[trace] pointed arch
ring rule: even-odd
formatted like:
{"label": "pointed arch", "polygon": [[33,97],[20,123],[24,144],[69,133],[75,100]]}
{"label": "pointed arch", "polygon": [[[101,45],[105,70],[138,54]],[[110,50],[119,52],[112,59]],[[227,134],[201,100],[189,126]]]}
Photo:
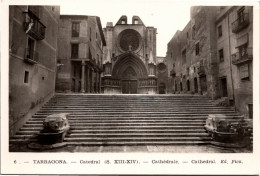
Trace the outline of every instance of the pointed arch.
{"label": "pointed arch", "polygon": [[126,70],[132,68],[136,74],[136,78],[138,79],[143,78],[147,78],[148,76],[148,72],[144,64],[141,60],[140,58],[135,55],[131,53],[127,53],[122,55],[118,58],[118,60],[115,64],[112,71],[112,77],[118,79],[124,78],[123,77]]}

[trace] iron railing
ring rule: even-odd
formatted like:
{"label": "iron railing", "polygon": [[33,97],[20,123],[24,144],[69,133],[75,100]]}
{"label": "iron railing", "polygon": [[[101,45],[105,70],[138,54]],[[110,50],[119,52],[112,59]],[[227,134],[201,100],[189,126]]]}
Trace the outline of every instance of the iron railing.
{"label": "iron railing", "polygon": [[249,61],[251,61],[253,58],[253,52],[252,48],[247,48],[243,50],[241,50],[233,54],[232,55],[232,64],[234,64],[234,65]]}
{"label": "iron railing", "polygon": [[46,26],[39,21],[39,19],[37,19],[33,18],[31,14],[29,14],[33,12],[28,13],[30,12],[24,12],[25,16],[24,28],[25,32],[37,40],[41,40],[45,38],[45,32]]}
{"label": "iron railing", "polygon": [[232,23],[232,32],[235,33],[236,33],[247,27],[249,24],[249,14],[247,13],[245,13],[242,15]]}

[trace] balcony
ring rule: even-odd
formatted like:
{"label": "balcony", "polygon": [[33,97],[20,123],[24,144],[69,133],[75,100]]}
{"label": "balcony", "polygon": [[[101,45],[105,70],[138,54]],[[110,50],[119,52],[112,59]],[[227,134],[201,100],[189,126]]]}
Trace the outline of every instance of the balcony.
{"label": "balcony", "polygon": [[241,31],[242,29],[246,28],[249,24],[249,17],[248,13],[244,13],[244,14],[237,19],[237,20],[232,23],[232,31],[233,33],[237,33]]}
{"label": "balcony", "polygon": [[37,40],[43,40],[45,37],[45,32],[46,26],[41,23],[39,19],[34,16],[36,15],[33,15],[33,13],[29,11],[30,12],[24,12],[25,16],[24,29],[25,32],[32,37]]}
{"label": "balcony", "polygon": [[206,74],[205,71],[205,66],[204,65],[200,65],[197,69],[198,75],[202,76]]}
{"label": "balcony", "polygon": [[39,59],[38,55],[39,57],[39,55],[37,51],[32,50],[29,48],[25,48],[25,53],[24,60],[28,63],[33,64],[37,64]]}
{"label": "balcony", "polygon": [[253,57],[253,52],[252,48],[246,48],[245,50],[237,52],[233,54],[232,55],[232,64],[237,65],[248,62],[252,61]]}

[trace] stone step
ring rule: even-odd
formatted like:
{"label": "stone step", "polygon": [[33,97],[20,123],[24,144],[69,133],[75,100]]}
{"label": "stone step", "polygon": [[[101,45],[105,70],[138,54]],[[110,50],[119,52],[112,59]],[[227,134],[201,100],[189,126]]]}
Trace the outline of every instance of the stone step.
{"label": "stone step", "polygon": [[[206,140],[201,140],[193,141],[195,140],[185,141],[109,141],[101,142],[97,141],[93,142],[85,142],[81,141],[79,142],[75,141],[67,142],[65,143],[69,146],[119,146],[144,145],[148,145],[146,146],[153,145],[205,145],[210,144],[211,140],[210,139],[208,140],[204,139]],[[19,139],[9,139],[10,143],[24,143],[35,142],[38,140],[34,139],[25,139],[27,140]]]}
{"label": "stone step", "polygon": [[[70,113],[69,118],[103,118],[107,119],[120,118],[140,118],[168,118],[188,118],[188,119],[192,118],[196,118],[200,119],[202,118],[204,119],[208,117],[208,114],[169,114],[167,115],[163,114],[163,116],[159,116],[158,114],[144,114],[136,116],[128,115],[122,114],[124,115],[117,114],[116,116],[115,114],[103,115],[102,116],[93,114],[89,115],[90,114],[71,114]],[[239,118],[237,119],[243,118],[243,116],[235,114],[223,114],[228,118]],[[46,114],[36,114],[31,117],[35,118],[46,118],[47,115],[50,115],[50,113]]]}
{"label": "stone step", "polygon": [[44,105],[44,107],[50,107],[55,106],[66,107],[85,107],[102,108],[100,107],[109,108],[117,108],[115,107],[122,108],[128,107],[135,108],[141,107],[148,108],[181,108],[179,107],[187,108],[191,107],[189,108],[195,107],[193,108],[208,107],[215,107],[225,109],[235,109],[232,107],[227,107],[215,106],[211,104],[207,104],[203,103],[204,104],[196,103],[192,104],[190,103],[185,104],[185,102],[177,104],[178,103],[154,103],[154,104],[147,102],[149,103],[142,103],[144,104],[136,103],[118,103],[118,104],[113,102],[105,103],[94,103],[96,102],[90,103],[70,103],[66,102],[68,103],[49,103]]}
{"label": "stone step", "polygon": [[201,129],[199,130],[204,129],[203,126],[198,125],[194,126],[181,125],[179,126],[150,126],[152,125],[144,126],[145,125],[141,126],[136,125],[138,126],[131,125],[133,126],[123,126],[125,127],[119,126],[87,126],[71,126],[71,130],[92,130],[109,129],[132,129],[130,130],[137,129],[158,129],[162,130],[171,129]]}
{"label": "stone step", "polygon": [[200,108],[198,109],[205,108],[211,109],[209,108],[218,109],[231,109],[233,110],[235,108],[227,107],[218,107],[211,105],[205,105],[201,106],[197,104],[193,106],[187,105],[171,105],[173,104],[167,105],[163,105],[159,104],[155,105],[143,105],[140,107],[141,106],[136,104],[130,105],[131,104],[123,105],[121,104],[117,106],[109,105],[95,105],[97,104],[86,105],[80,104],[82,105],[46,105],[43,107],[41,108],[45,109],[52,108],[52,109],[59,108],[76,108],[80,109],[81,108],[85,108],[106,109],[112,108],[115,109],[120,109],[125,108],[125,109],[129,108],[138,109],[142,108],[147,109],[152,109],[157,108],[157,109],[161,108],[165,109],[169,109],[176,108],[174,109],[181,108],[191,108],[195,109]]}
{"label": "stone step", "polygon": [[[185,124],[186,126],[199,125],[205,125],[205,123],[203,122],[189,122],[191,123],[183,122],[170,123],[160,121],[158,122],[102,122],[104,121],[96,122],[81,122],[77,121],[79,122],[70,122],[70,126],[88,126],[105,125],[114,126],[118,126],[123,125],[121,126],[132,125],[165,125],[174,126],[183,125]],[[33,122],[31,123],[27,123],[25,124],[32,125],[38,125],[38,124],[42,125],[42,123]]]}
{"label": "stone step", "polygon": [[[82,130],[73,130],[73,129],[69,131],[72,133],[88,133],[86,134],[93,133],[122,133],[120,132],[125,133],[162,133],[205,133],[205,130],[200,129],[163,129],[165,130],[159,129],[100,129]],[[18,133],[16,134],[28,133],[36,133],[41,132],[39,131],[43,129],[43,127],[30,128],[22,127]]]}
{"label": "stone step", "polygon": [[[70,123],[70,126],[73,127],[78,126],[76,127],[85,126],[110,126],[108,127],[117,126],[122,127],[122,128],[126,126],[183,126],[196,126],[194,125],[202,126],[205,124],[203,123],[174,123],[170,124],[168,123],[164,123],[160,122],[162,123]],[[27,124],[27,123],[23,126],[26,127],[31,127],[29,126],[35,127],[39,127],[44,125],[42,124]]]}
{"label": "stone step", "polygon": [[67,142],[66,141],[67,145],[78,146],[122,146],[139,145],[148,145],[146,146],[153,145],[205,145],[210,144],[210,141],[212,140],[208,140],[198,141],[191,140],[189,141],[115,141],[97,142],[99,141],[91,142]]}
{"label": "stone step", "polygon": [[37,140],[37,134],[43,129],[43,120],[49,115],[56,113],[62,113],[67,112],[71,114],[68,117],[71,127],[69,132],[65,139],[68,145],[159,145],[192,145],[207,144],[211,139],[205,131],[204,128],[205,121],[209,114],[223,114],[228,117],[231,121],[236,121],[242,119],[242,116],[235,112],[233,107],[216,107],[207,96],[194,95],[106,95],[94,94],[90,95],[82,94],[57,94],[34,115],[24,125],[14,137],[10,139],[10,143],[14,142],[32,142]]}
{"label": "stone step", "polygon": [[131,111],[125,112],[127,111],[119,112],[118,112],[113,111],[109,112],[104,111],[106,112],[84,111],[73,111],[69,110],[65,111],[65,110],[63,111],[41,111],[37,112],[37,115],[50,115],[54,113],[60,113],[64,112],[65,113],[82,114],[86,114],[101,115],[110,114],[114,115],[119,114],[129,114],[133,115],[133,114],[137,115],[144,114],[153,114],[153,115],[158,114],[171,115],[173,114],[177,115],[182,114],[188,115],[195,114],[200,115],[205,114],[203,115],[214,114],[227,114],[238,115],[232,111],[227,111],[224,113],[220,113],[224,111],[210,111],[192,112],[186,112],[188,111],[182,112],[171,112],[173,113],[165,112],[146,112],[148,111],[140,112],[135,112],[137,111],[129,112]]}
{"label": "stone step", "polygon": [[73,133],[75,134],[70,134],[66,136],[67,139],[78,138],[88,138],[92,139],[99,138],[110,138],[115,137],[115,141],[117,139],[123,138],[138,137],[147,137],[145,138],[152,137],[162,137],[165,139],[166,135],[168,137],[182,137],[186,136],[191,137],[206,137],[210,136],[206,133],[169,133],[107,133],[105,134],[101,133],[97,133],[93,134],[91,133],[87,134]]}
{"label": "stone step", "polygon": [[167,112],[171,113],[178,112],[187,112],[191,111],[204,112],[206,111],[211,112],[233,112],[234,114],[234,111],[229,109],[216,109],[212,108],[212,109],[207,108],[201,109],[187,108],[183,108],[159,109],[144,109],[140,108],[136,109],[131,108],[117,109],[112,109],[114,108],[108,109],[104,109],[86,108],[42,108],[40,112],[44,112],[69,111],[74,111],[91,112],[129,112]]}
{"label": "stone step", "polygon": [[[66,142],[71,141],[82,141],[86,142],[89,141],[94,142],[98,141],[100,142],[117,141],[152,141],[191,141],[189,140],[196,141],[201,141],[202,139],[202,137],[168,137],[170,136],[164,137],[147,137],[143,136],[139,137],[134,137],[130,136],[132,137],[120,137],[112,138],[114,137],[98,138],[91,138],[83,137],[73,138],[69,138],[65,137],[64,141]],[[212,138],[207,137],[203,137],[205,141],[206,140],[210,140]]]}
{"label": "stone step", "polygon": [[[73,119],[69,119],[69,123],[100,123],[98,122],[107,123],[112,123],[117,122],[117,123],[134,122],[138,123],[140,122],[144,123],[157,122],[174,123],[190,123],[194,122],[201,123],[205,123],[205,120],[168,120],[160,119],[152,120],[146,119],[148,120],[143,120],[137,119],[133,120],[123,119],[125,120],[109,119],[105,119],[107,120],[101,119],[79,119],[75,120]],[[43,120],[37,120],[33,119],[35,120],[30,120],[25,123],[29,124],[36,124],[43,123]]]}
{"label": "stone step", "polygon": [[[134,125],[128,126],[112,125],[114,126],[106,125],[108,126],[103,125],[87,126],[85,125],[81,126],[77,126],[71,125],[71,129],[79,129],[77,130],[84,129],[92,129],[90,130],[97,129],[182,129],[180,128],[187,129],[203,129],[203,125],[185,125],[187,124],[179,125],[169,125],[171,126],[163,125],[164,126],[157,125],[153,124],[155,125]],[[43,125],[41,124],[26,124],[22,127],[29,128],[34,128],[43,127]]]}

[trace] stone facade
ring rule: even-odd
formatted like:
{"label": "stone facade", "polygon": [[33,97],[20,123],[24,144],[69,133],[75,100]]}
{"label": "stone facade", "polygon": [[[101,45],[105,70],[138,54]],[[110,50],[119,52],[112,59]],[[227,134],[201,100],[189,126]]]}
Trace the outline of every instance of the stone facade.
{"label": "stone facade", "polygon": [[58,42],[58,65],[56,87],[56,92],[73,92],[100,93],[101,81],[101,74],[103,70],[102,66],[103,58],[103,48],[106,44],[100,20],[100,18],[95,16],[67,15],[61,15],[60,20]]}
{"label": "stone facade", "polygon": [[247,116],[251,116],[252,112],[252,40],[253,12],[252,7],[205,7],[191,7],[191,18],[189,22],[182,31],[177,31],[171,40],[168,44],[167,55],[168,74],[169,78],[167,88],[169,93],[195,93],[208,95],[211,99],[217,99],[223,97],[228,97],[230,106],[234,103],[238,110]]}
{"label": "stone facade", "polygon": [[156,28],[152,27],[146,27],[142,21],[138,16],[132,16],[132,22],[128,23],[126,16],[122,16],[118,21],[115,26],[110,22],[108,22],[104,32],[107,43],[107,45],[104,49],[104,59],[103,63],[105,68],[102,80],[102,88],[104,93],[130,93],[137,94],[135,93],[153,94],[157,92],[156,64]]}
{"label": "stone facade", "polygon": [[168,90],[167,91],[168,83],[168,69],[166,59],[166,57],[157,57],[157,63],[156,61],[157,69],[156,67],[157,74],[156,74],[158,78],[158,93],[161,94],[166,94]]}
{"label": "stone facade", "polygon": [[232,103],[235,103],[237,110],[243,113],[247,118],[252,118],[253,104],[253,96],[252,98],[253,90],[253,68],[252,64],[253,54],[252,50],[253,46],[253,7],[248,6],[242,7],[237,6],[233,7],[223,7],[219,9],[219,14],[216,19],[217,42],[217,46],[219,66],[219,76],[218,74],[220,97],[227,96]]}
{"label": "stone facade", "polygon": [[14,134],[31,115],[35,113],[47,100],[54,95],[55,85],[56,60],[57,56],[57,43],[58,27],[60,12],[60,8],[57,6],[10,6],[9,11],[9,121],[10,137]]}

